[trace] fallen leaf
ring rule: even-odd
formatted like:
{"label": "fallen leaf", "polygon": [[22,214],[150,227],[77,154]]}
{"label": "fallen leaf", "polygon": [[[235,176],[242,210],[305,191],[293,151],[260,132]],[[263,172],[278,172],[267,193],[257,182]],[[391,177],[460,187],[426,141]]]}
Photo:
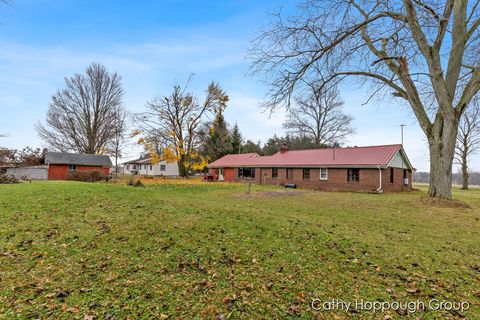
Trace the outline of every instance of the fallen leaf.
{"label": "fallen leaf", "polygon": [[78,314],[80,311],[78,307],[74,306],[75,307],[72,307],[66,310],[69,312],[73,313]]}

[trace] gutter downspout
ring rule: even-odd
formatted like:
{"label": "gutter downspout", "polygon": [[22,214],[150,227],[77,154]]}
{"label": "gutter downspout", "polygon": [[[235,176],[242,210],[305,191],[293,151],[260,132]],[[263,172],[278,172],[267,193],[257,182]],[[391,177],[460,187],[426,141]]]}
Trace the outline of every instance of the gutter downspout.
{"label": "gutter downspout", "polygon": [[379,193],[383,193],[382,182],[382,169],[379,165],[378,167],[379,173],[379,188],[376,189],[376,192]]}

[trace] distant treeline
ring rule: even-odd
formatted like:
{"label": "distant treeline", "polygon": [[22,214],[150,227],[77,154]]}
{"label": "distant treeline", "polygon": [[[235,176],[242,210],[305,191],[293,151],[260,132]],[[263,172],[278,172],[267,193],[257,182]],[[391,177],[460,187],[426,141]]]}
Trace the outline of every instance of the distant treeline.
{"label": "distant treeline", "polygon": [[[428,183],[429,181],[429,172],[415,172],[413,175],[413,180],[414,182],[423,183]],[[470,172],[469,175],[469,185],[480,185],[480,172]],[[462,178],[461,173],[453,173],[452,177],[453,183],[454,184],[462,185]]]}

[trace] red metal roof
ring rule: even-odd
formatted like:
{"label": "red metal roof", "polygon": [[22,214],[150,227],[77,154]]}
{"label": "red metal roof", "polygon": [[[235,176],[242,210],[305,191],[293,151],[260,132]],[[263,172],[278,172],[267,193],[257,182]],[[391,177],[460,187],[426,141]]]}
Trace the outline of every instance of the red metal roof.
{"label": "red metal roof", "polygon": [[396,153],[401,149],[406,159],[406,157],[400,144],[388,145],[340,148],[315,149],[305,150],[295,150],[283,152],[279,152],[270,156],[259,156],[255,154],[233,154],[227,155],[211,163],[208,167],[262,167],[323,167],[345,167],[349,166],[354,167],[368,167],[387,166]]}
{"label": "red metal roof", "polygon": [[250,159],[258,157],[260,157],[258,154],[254,153],[245,153],[243,154],[229,154],[211,163],[209,166],[221,167],[234,166],[242,166],[246,164],[244,163],[249,163]]}

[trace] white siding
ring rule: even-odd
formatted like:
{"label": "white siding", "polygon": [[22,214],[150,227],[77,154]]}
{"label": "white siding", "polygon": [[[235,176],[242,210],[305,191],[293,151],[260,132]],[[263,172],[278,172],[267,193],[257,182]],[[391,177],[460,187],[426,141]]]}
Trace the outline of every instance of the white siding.
{"label": "white siding", "polygon": [[407,169],[409,167],[408,165],[403,158],[400,153],[400,151],[398,151],[395,155],[390,162],[388,166],[390,167],[401,168]]}
{"label": "white siding", "polygon": [[167,163],[166,161],[162,161],[154,165],[144,164],[136,164],[136,170],[134,168],[134,164],[129,164],[129,170],[127,170],[127,164],[123,164],[123,174],[130,174],[134,171],[137,171],[139,175],[158,176],[178,176],[179,172],[177,163]]}

